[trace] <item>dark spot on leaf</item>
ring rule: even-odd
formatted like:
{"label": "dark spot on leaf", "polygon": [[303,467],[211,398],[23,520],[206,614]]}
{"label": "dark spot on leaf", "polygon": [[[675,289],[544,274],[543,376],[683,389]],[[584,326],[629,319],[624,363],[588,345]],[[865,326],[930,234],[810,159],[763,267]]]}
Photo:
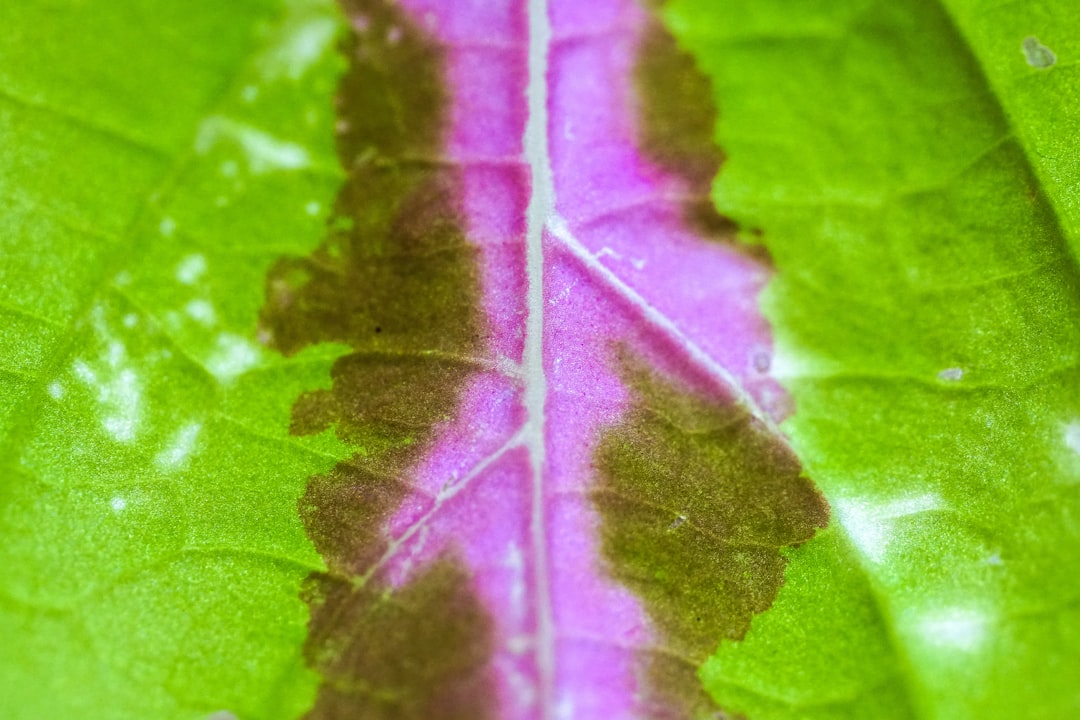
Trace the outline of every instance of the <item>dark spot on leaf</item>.
{"label": "dark spot on leaf", "polygon": [[[612,576],[640,595],[665,647],[648,658],[652,705],[667,709],[656,717],[684,717],[716,712],[696,677],[697,668],[723,640],[741,640],[755,615],[769,608],[781,587],[786,560],[780,549],[808,540],[828,522],[828,507],[823,497],[804,475],[791,448],[741,406],[701,398],[646,369],[639,361],[624,359],[624,373],[635,395],[634,405],[622,422],[606,431],[595,453],[600,479],[590,493],[602,519],[602,550]],[[671,515],[686,518],[677,532],[670,532]]]}
{"label": "dark spot on leaf", "polygon": [[259,337],[286,356],[321,342],[343,343],[353,349],[333,364],[331,388],[304,393],[294,404],[290,432],[302,436],[332,429],[357,452],[328,473],[311,478],[298,508],[308,534],[327,564],[327,571],[310,576],[304,596],[312,607],[306,658],[325,680],[308,718],[486,718],[494,713],[488,668],[491,651],[491,625],[463,567],[451,556],[443,557],[402,587],[390,587],[375,569],[388,548],[381,527],[410,491],[407,473],[431,441],[434,425],[454,415],[486,333],[480,311],[475,248],[465,239],[459,206],[460,184],[456,171],[441,159],[447,93],[442,73],[443,51],[388,0],[341,0],[344,11],[358,30],[344,41],[343,53],[350,63],[336,97],[338,155],[348,177],[338,195],[323,244],[310,256],[281,258],[268,275]]}

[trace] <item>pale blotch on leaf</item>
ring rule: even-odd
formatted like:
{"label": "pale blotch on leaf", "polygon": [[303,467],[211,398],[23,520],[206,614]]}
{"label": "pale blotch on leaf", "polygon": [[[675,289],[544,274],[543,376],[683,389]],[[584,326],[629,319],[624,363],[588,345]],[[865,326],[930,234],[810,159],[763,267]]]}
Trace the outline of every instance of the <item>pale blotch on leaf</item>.
{"label": "pale blotch on leaf", "polygon": [[286,4],[290,13],[276,30],[266,49],[257,60],[257,65],[263,78],[268,81],[286,79],[292,81],[300,80],[321,58],[333,51],[338,28],[334,4],[329,0],[295,0]]}
{"label": "pale blotch on leaf", "polygon": [[306,213],[310,216],[314,217],[318,216],[322,208],[320,203],[316,201],[311,201],[306,204],[305,209]]}
{"label": "pale blotch on leaf", "polygon": [[141,391],[137,376],[132,369],[124,369],[119,373],[114,381],[108,385],[100,387],[100,401],[110,405],[113,413],[103,419],[103,426],[116,441],[128,442],[134,439],[140,414]]}
{"label": "pale blotch on leaf", "polygon": [[1035,68],[1042,69],[1050,68],[1056,63],[1057,59],[1056,55],[1051,49],[1039,42],[1039,40],[1033,36],[1028,36],[1023,40],[1022,47],[1023,52],[1028,65]]}
{"label": "pale blotch on leaf", "polygon": [[55,400],[59,400],[63,398],[65,394],[65,387],[58,381],[54,381],[48,385],[47,390],[48,394]]}
{"label": "pale blotch on leaf", "polygon": [[104,307],[98,305],[91,313],[94,330],[99,340],[105,344],[105,352],[97,370],[84,360],[78,359],[73,362],[72,373],[93,392],[101,409],[103,429],[117,442],[129,442],[134,439],[141,414],[141,385],[138,375],[129,365],[125,345],[113,336],[106,322]]}
{"label": "pale blotch on leaf", "polygon": [[76,360],[73,364],[72,368],[74,375],[85,383],[93,388],[98,387],[98,379],[96,374],[85,361],[80,360]]}
{"label": "pale blotch on leaf", "polygon": [[118,512],[122,511],[127,507],[127,503],[126,499],[120,496],[116,496],[110,500],[110,506],[113,511]]}
{"label": "pale blotch on leaf", "polygon": [[257,175],[280,170],[299,170],[311,166],[311,159],[306,149],[299,145],[277,138],[266,132],[241,122],[220,116],[212,116],[204,120],[199,129],[195,143],[195,149],[200,154],[207,154],[221,143],[234,144],[242,150],[250,172]]}
{"label": "pale blotch on leaf", "polygon": [[241,92],[241,97],[244,102],[251,103],[257,99],[259,92],[258,88],[253,85],[246,85]]}
{"label": "pale blotch on leaf", "polygon": [[208,301],[204,299],[196,299],[187,303],[185,310],[186,314],[193,320],[206,327],[212,326],[216,321],[216,313],[212,304]]}
{"label": "pale blotch on leaf", "polygon": [[943,508],[942,498],[935,494],[923,494],[905,498],[900,498],[884,503],[875,504],[862,499],[850,499],[838,501],[836,505],[839,519],[841,525],[852,542],[863,555],[874,563],[881,563],[885,558],[889,544],[893,520]]}
{"label": "pale blotch on leaf", "polygon": [[227,382],[244,373],[256,364],[259,359],[259,351],[243,337],[227,333],[218,336],[216,352],[206,361],[206,369],[220,381]]}
{"label": "pale blotch on leaf", "polygon": [[167,448],[157,455],[155,461],[159,468],[166,470],[175,470],[181,468],[187,461],[195,448],[197,440],[202,428],[202,424],[198,422],[193,422],[184,426],[177,431]]}
{"label": "pale blotch on leaf", "polygon": [[166,216],[167,217],[162,218],[159,224],[159,231],[162,236],[167,237],[172,237],[176,229],[176,223],[174,219]]}
{"label": "pale blotch on leaf", "polygon": [[125,328],[131,329],[135,327],[138,323],[138,317],[133,313],[128,313],[123,317],[122,322]]}
{"label": "pale blotch on leaf", "polygon": [[198,281],[206,271],[207,265],[205,257],[200,254],[194,254],[186,257],[179,263],[176,273],[176,279],[181,283],[187,285],[191,285]]}

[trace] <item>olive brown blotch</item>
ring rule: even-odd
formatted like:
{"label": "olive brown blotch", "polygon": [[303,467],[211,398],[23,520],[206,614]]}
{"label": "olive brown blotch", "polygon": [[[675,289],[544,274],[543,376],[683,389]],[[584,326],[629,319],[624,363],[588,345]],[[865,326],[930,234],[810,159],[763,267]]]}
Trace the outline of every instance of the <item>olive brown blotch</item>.
{"label": "olive brown blotch", "polygon": [[337,96],[339,157],[347,176],[337,198],[324,243],[307,258],[281,258],[269,272],[260,332],[270,346],[289,356],[315,343],[342,343],[352,348],[331,368],[332,388],[304,393],[293,406],[291,431],[299,436],[332,429],[358,452],[326,474],[312,477],[298,507],[309,536],[324,559],[328,570],[310,576],[303,594],[312,608],[306,652],[309,664],[324,678],[309,720],[422,717],[480,719],[494,715],[488,670],[492,641],[491,623],[462,564],[447,553],[400,587],[392,587],[378,574],[379,562],[388,548],[381,527],[410,491],[408,473],[432,439],[434,426],[454,416],[483,347],[485,330],[479,304],[476,250],[465,240],[458,203],[460,181],[452,167],[440,160],[447,103],[442,50],[388,0],[341,0],[353,30],[341,45],[349,64]]}

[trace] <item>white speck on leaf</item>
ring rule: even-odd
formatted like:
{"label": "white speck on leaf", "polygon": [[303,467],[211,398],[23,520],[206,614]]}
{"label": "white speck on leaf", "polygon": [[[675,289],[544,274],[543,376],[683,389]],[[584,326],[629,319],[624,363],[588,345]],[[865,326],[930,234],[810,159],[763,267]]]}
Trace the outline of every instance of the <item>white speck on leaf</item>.
{"label": "white speck on leaf", "polygon": [[127,442],[134,439],[142,411],[141,405],[142,401],[141,383],[135,370],[127,366],[128,356],[125,345],[113,336],[105,318],[105,307],[98,305],[91,312],[93,327],[98,338],[105,343],[104,353],[94,368],[86,361],[79,359],[73,360],[72,373],[95,394],[102,413],[102,424],[107,433],[117,442]]}
{"label": "white speck on leaf", "polygon": [[112,410],[112,414],[102,421],[105,428],[118,442],[127,442],[133,439],[140,414],[141,392],[137,375],[131,368],[121,370],[112,383],[99,387],[99,400]]}
{"label": "white speck on leaf", "polygon": [[676,517],[669,525],[667,529],[669,531],[673,531],[681,526],[688,519],[685,514],[680,513]]}
{"label": "white speck on leaf", "polygon": [[216,313],[213,306],[209,301],[202,299],[197,299],[189,302],[185,307],[185,311],[187,315],[197,322],[205,326],[212,326],[216,321]]}
{"label": "white speck on leaf", "polygon": [[227,333],[219,336],[216,350],[206,363],[207,368],[219,381],[226,382],[242,374],[256,364],[259,358],[258,350],[246,340],[239,336]]}
{"label": "white speck on leaf", "polygon": [[111,499],[110,506],[113,510],[118,512],[124,510],[127,506],[127,501],[122,497],[118,496]]}
{"label": "white speck on leaf", "polygon": [[964,374],[964,369],[957,367],[952,367],[941,370],[937,375],[938,379],[945,381],[957,381],[961,380]]}
{"label": "white speck on leaf", "polygon": [[1057,62],[1057,56],[1050,48],[1042,44],[1038,39],[1033,36],[1027,36],[1022,43],[1022,50],[1028,65],[1035,68],[1044,69],[1052,67]]}
{"label": "white speck on leaf", "polygon": [[73,364],[73,371],[77,378],[89,385],[96,386],[98,382],[96,373],[91,369],[87,363],[81,360],[76,360]]}
{"label": "white speck on leaf", "polygon": [[199,154],[207,154],[220,143],[225,142],[236,144],[243,151],[250,172],[257,175],[276,170],[297,170],[309,167],[311,163],[307,150],[300,145],[283,140],[255,127],[221,116],[212,116],[203,121],[196,138],[195,149]]}
{"label": "white speck on leaf", "polygon": [[126,349],[122,342],[114,340],[109,342],[108,348],[107,361],[110,367],[114,369],[119,368],[126,358]]}
{"label": "white speck on leaf", "polygon": [[167,216],[162,218],[159,224],[159,231],[162,236],[166,237],[170,237],[175,233],[176,227],[176,221],[172,218]]}
{"label": "white speck on leaf", "polygon": [[173,470],[182,466],[190,456],[194,448],[202,427],[201,423],[193,422],[184,426],[176,433],[168,447],[156,456],[155,462],[160,468]]}
{"label": "white speck on leaf", "polygon": [[326,3],[313,8],[311,3],[294,4],[293,12],[280,26],[269,48],[258,60],[258,67],[264,79],[268,81],[283,79],[294,81],[300,80],[321,58],[332,51],[338,28],[332,4]]}
{"label": "white speck on leaf", "polygon": [[176,279],[180,282],[187,285],[191,285],[198,281],[206,271],[207,265],[204,255],[198,254],[194,254],[188,256],[181,261],[177,268],[176,275]]}

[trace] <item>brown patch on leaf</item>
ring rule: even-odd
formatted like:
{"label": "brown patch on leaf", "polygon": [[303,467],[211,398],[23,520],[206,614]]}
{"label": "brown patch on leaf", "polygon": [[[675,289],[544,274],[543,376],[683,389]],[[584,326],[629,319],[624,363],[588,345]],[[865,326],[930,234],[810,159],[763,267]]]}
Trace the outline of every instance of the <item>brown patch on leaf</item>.
{"label": "brown patch on leaf", "polygon": [[398,720],[428,718],[452,720],[483,720],[495,715],[487,700],[495,692],[487,667],[493,633],[489,617],[470,586],[470,579],[458,563],[447,558],[431,565],[406,586],[393,592],[375,585],[354,586],[339,579],[319,575],[310,582],[305,595],[314,608],[307,651],[325,679],[315,705],[306,717],[330,720]]}
{"label": "brown patch on leaf", "polygon": [[[638,103],[638,140],[642,152],[660,168],[685,180],[688,196],[683,203],[683,219],[692,230],[704,237],[721,242],[736,243],[737,224],[717,211],[711,196],[711,185],[726,157],[713,139],[718,116],[711,80],[699,68],[693,56],[679,47],[675,38],[657,18],[651,17],[639,44],[635,68]],[[739,244],[741,250],[765,263],[770,264],[768,252],[762,244]],[[655,10],[662,3],[652,2]]]}
{"label": "brown patch on leaf", "polygon": [[623,420],[604,434],[595,455],[600,478],[590,493],[602,519],[602,549],[612,575],[641,597],[665,647],[648,658],[650,684],[658,717],[687,717],[715,711],[697,679],[696,670],[722,640],[742,640],[754,616],[770,607],[783,583],[786,560],[781,549],[808,541],[828,520],[828,507],[822,495],[802,473],[800,463],[786,444],[742,406],[701,398],[650,372],[640,361],[624,360],[624,373],[635,395],[635,404]]}
{"label": "brown patch on leaf", "polygon": [[452,418],[484,344],[485,327],[480,310],[476,249],[466,239],[459,207],[460,179],[453,168],[439,160],[446,123],[447,92],[442,73],[443,51],[390,0],[340,0],[354,30],[342,44],[349,66],[338,95],[338,155],[348,177],[339,193],[324,243],[308,257],[284,257],[269,270],[259,336],[285,356],[322,342],[342,343],[353,349],[333,364],[331,388],[304,393],[294,404],[290,431],[301,436],[331,429],[358,451],[326,474],[312,477],[298,506],[308,534],[329,568],[310,577],[304,594],[312,609],[306,652],[309,663],[325,679],[308,717],[312,720],[433,717],[484,718],[494,714],[487,672],[492,645],[490,622],[464,568],[450,556],[440,559],[402,587],[392,588],[374,571],[387,549],[382,525],[410,492],[408,472],[431,442],[435,426]]}

